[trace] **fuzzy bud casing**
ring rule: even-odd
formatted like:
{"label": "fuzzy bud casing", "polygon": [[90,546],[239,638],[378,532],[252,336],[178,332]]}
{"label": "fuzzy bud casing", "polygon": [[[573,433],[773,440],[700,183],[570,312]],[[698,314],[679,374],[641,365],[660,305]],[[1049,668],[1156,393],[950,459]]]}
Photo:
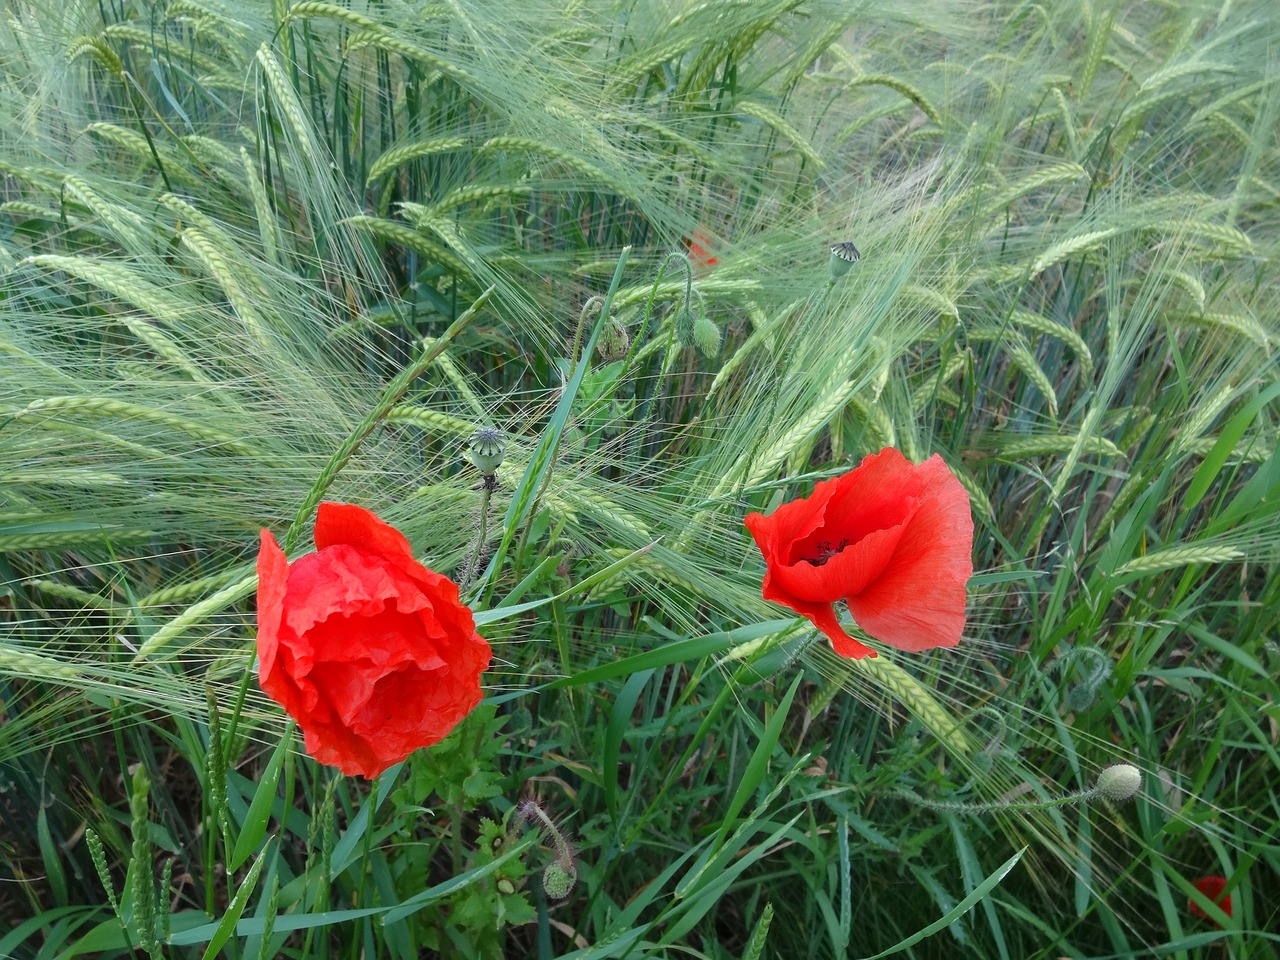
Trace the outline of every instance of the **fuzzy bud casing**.
{"label": "fuzzy bud casing", "polygon": [[1113,802],[1121,802],[1131,798],[1141,789],[1142,779],[1140,771],[1132,765],[1123,763],[1110,766],[1101,771],[1096,782],[1095,789],[1098,794]]}
{"label": "fuzzy bud casing", "polygon": [[577,875],[576,867],[570,861],[568,870],[560,861],[556,860],[546,867],[542,875],[542,882],[545,893],[552,899],[563,899],[568,896],[576,883]]}
{"label": "fuzzy bud casing", "polygon": [[609,317],[597,341],[596,348],[597,355],[601,361],[607,363],[616,361],[624,358],[630,347],[630,338],[625,325]]}
{"label": "fuzzy bud casing", "polygon": [[696,346],[695,331],[695,319],[693,313],[685,306],[681,306],[674,319],[674,331],[676,339],[682,347],[691,347]]}
{"label": "fuzzy bud casing", "polygon": [[699,351],[708,359],[713,358],[719,353],[721,342],[720,330],[712,321],[705,317],[699,317],[694,325],[693,332],[694,340]]}

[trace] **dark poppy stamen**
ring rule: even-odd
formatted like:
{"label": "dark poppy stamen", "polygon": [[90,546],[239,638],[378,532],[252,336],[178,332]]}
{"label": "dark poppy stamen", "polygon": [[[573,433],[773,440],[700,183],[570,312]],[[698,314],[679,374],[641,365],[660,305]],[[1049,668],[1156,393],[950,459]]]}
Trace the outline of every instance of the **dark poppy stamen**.
{"label": "dark poppy stamen", "polygon": [[833,557],[837,555],[851,543],[847,538],[841,540],[834,548],[830,541],[823,541],[817,544],[817,556],[800,558],[814,566],[821,566],[825,564]]}

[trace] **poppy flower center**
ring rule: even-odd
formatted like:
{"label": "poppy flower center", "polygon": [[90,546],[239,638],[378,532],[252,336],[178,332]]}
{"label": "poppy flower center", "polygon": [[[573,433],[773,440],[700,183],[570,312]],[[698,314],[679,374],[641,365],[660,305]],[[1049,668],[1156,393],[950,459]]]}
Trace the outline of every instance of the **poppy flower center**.
{"label": "poppy flower center", "polygon": [[829,540],[821,541],[814,546],[813,555],[800,557],[799,559],[816,567],[824,565],[832,558],[849,546],[851,542],[848,538],[842,538],[834,547]]}

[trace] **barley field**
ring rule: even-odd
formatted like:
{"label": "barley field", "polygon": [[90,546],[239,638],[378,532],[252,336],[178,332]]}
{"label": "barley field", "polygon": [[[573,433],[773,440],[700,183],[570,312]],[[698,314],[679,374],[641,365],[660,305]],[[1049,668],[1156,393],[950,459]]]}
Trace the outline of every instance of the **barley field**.
{"label": "barley field", "polygon": [[0,957],[643,960],[1279,958],[1280,927],[1280,5],[1273,0],[348,0],[9,0],[0,34]]}

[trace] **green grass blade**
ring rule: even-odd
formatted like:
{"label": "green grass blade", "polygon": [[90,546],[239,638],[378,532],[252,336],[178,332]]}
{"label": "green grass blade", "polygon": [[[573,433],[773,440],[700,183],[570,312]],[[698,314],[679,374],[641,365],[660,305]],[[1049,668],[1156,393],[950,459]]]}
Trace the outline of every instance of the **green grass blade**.
{"label": "green grass blade", "polygon": [[793,699],[803,680],[803,672],[794,678],[790,687],[776,707],[772,716],[769,720],[724,814],[722,822],[710,852],[712,858],[724,843],[733,827],[735,821],[750,799],[759,789],[768,770],[770,760],[779,738]]}
{"label": "green grass blade", "polygon": [[221,951],[223,947],[235,932],[240,918],[248,904],[250,897],[254,891],[263,868],[272,852],[271,842],[269,841],[253,864],[244,879],[240,881],[234,897],[229,904],[202,956],[202,960],[213,960]]}
{"label": "green grass blade", "polygon": [[865,958],[862,960],[879,960],[902,951],[941,931],[963,916],[997,886],[1021,859],[1028,849],[1024,847],[1002,864],[957,905],[938,920],[885,950]]}
{"label": "green grass blade", "polygon": [[1250,425],[1264,408],[1280,396],[1280,383],[1274,383],[1256,397],[1233,417],[1227,424],[1197,470],[1183,499],[1183,512],[1188,513],[1198,505],[1222,470],[1232,452]]}
{"label": "green grass blade", "polygon": [[241,866],[263,841],[271,816],[286,755],[293,747],[294,723],[291,719],[286,726],[285,731],[260,778],[244,820],[242,824],[228,865],[228,872],[232,873]]}
{"label": "green grass blade", "polygon": [[606,806],[616,817],[618,805],[618,790],[619,760],[622,742],[631,724],[632,715],[635,705],[645,686],[654,674],[653,668],[632,674],[615,699],[606,730],[602,765]]}

